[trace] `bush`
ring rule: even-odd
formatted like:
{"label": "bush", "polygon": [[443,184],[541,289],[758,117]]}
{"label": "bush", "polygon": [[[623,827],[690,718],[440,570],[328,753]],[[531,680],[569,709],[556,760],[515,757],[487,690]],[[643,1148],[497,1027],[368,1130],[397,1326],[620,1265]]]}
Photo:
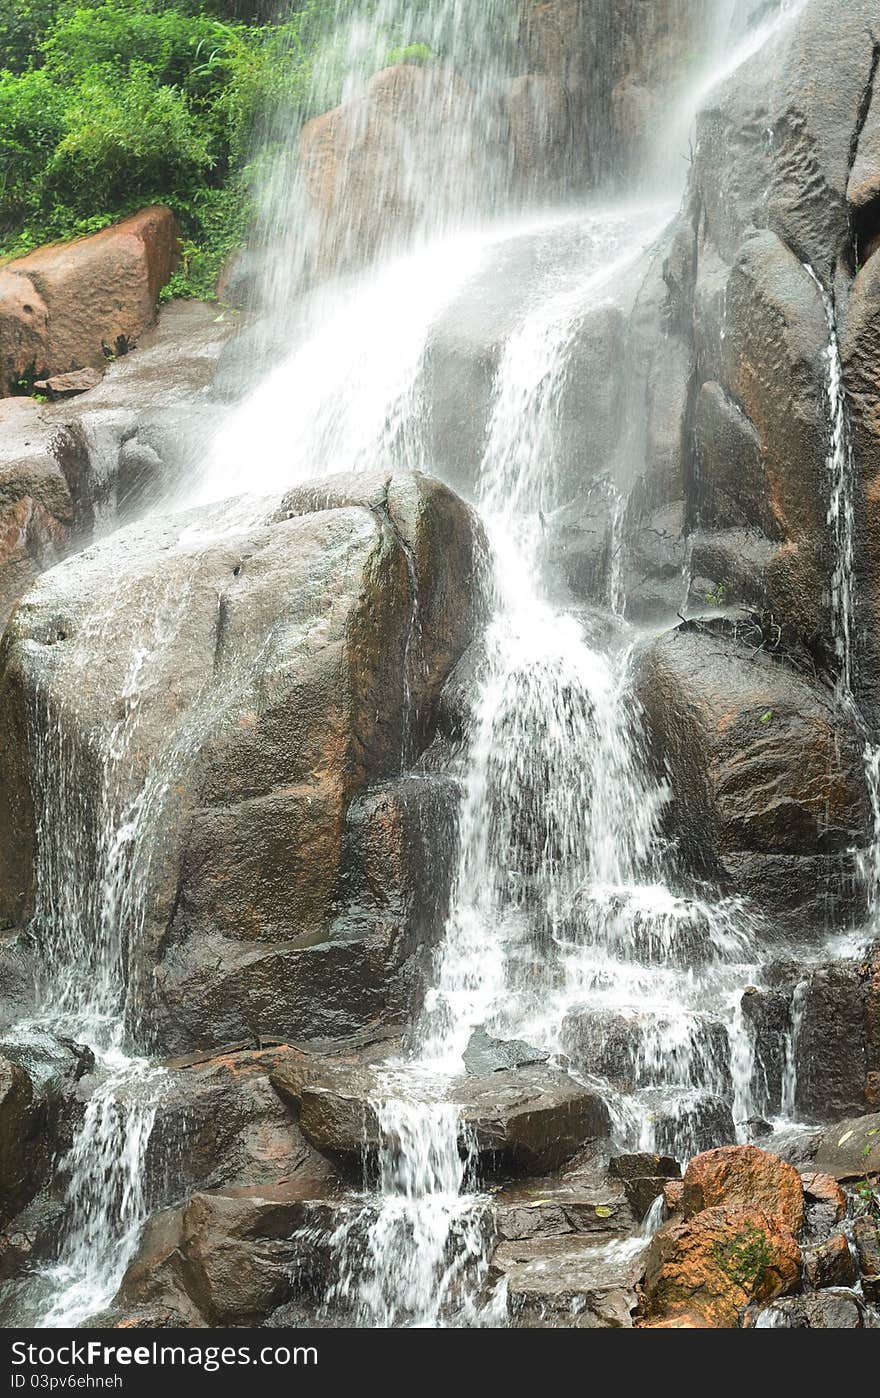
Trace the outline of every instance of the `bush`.
{"label": "bush", "polygon": [[[148,202],[166,202],[176,211],[184,233],[184,266],[172,285],[176,294],[209,295],[225,254],[244,241],[251,210],[253,132],[259,129],[270,152],[286,146],[297,124],[338,101],[350,53],[347,35],[331,36],[338,20],[367,0],[298,0],[283,21],[270,22],[275,0],[0,0],[0,258],[17,255],[40,243],[97,230]],[[411,43],[391,51],[388,62],[427,62],[431,54],[424,45]],[[387,33],[386,44],[401,43],[401,35]]]}

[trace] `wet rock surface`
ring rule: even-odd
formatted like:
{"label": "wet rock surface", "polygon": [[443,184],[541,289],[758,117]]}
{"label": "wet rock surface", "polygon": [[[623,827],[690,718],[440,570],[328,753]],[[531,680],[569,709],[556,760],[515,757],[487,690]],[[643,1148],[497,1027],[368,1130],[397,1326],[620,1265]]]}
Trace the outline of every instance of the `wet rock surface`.
{"label": "wet rock surface", "polygon": [[[540,1065],[491,1072],[489,1076],[454,1079],[445,1088],[445,1099],[456,1104],[460,1118],[462,1152],[474,1151],[484,1170],[506,1169],[536,1175],[559,1167],[590,1141],[607,1135],[610,1125],[607,1107],[598,1095],[557,1070]],[[358,1166],[364,1154],[380,1149],[385,1138],[375,1104],[389,1091],[374,1069],[294,1054],[276,1065],[270,1079],[283,1096],[297,1105],[300,1129],[318,1150]]]}
{"label": "wet rock surface", "polygon": [[[117,625],[137,631],[147,614],[175,617],[176,641],[161,657],[169,683],[156,689],[157,701],[130,723],[129,780],[153,780],[170,840],[151,875],[155,892],[141,975],[158,962],[156,1012],[165,1049],[177,1052],[250,1034],[342,1034],[403,1010],[412,991],[404,969],[440,933],[443,877],[427,873],[429,858],[446,867],[450,849],[437,837],[443,801],[440,778],[377,794],[427,739],[444,678],[471,640],[480,617],[479,531],[466,507],[436,482],[385,476],[358,485],[357,503],[345,505],[345,487],[328,508],[290,499],[279,518],[239,537],[199,538],[199,516],[174,528],[159,524],[131,533],[119,614],[104,632],[107,663],[84,688],[76,661],[80,629],[98,579],[116,571],[116,549],[94,548],[53,574],[17,614],[5,650],[2,836],[0,910],[20,919],[33,875],[25,870],[34,837],[24,745],[10,738],[24,720],[29,686],[46,681],[63,716],[64,740],[78,752],[83,783],[103,781],[91,744],[95,724],[111,732],[125,685]],[[374,802],[368,834],[357,805]],[[426,910],[418,887],[439,890]],[[420,626],[410,648],[414,607]]]}
{"label": "wet rock surface", "polygon": [[792,935],[802,935],[809,922],[819,931],[833,920],[861,912],[852,846],[863,838],[867,823],[867,795],[862,775],[860,738],[835,708],[830,693],[758,652],[710,633],[680,628],[651,645],[641,661],[637,686],[657,762],[669,770],[673,796],[667,820],[687,866],[724,881],[773,917],[775,929],[789,927]]}

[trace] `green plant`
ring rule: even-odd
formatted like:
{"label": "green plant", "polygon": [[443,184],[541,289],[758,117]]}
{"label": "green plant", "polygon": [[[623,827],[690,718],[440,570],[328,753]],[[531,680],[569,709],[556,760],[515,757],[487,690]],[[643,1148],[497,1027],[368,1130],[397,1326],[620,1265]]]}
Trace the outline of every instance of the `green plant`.
{"label": "green plant", "polygon": [[421,43],[411,43],[403,46],[392,48],[386,57],[384,66],[394,66],[400,64],[411,64],[420,65],[430,63],[433,57],[431,50],[428,45]]}
{"label": "green plant", "polygon": [[715,586],[715,588],[706,594],[706,600],[708,604],[721,608],[724,604],[727,593],[727,589],[724,582],[718,582]]}
{"label": "green plant", "polygon": [[719,1265],[729,1279],[745,1291],[750,1290],[770,1264],[772,1256],[768,1239],[761,1229],[750,1225],[715,1247],[714,1254]]}

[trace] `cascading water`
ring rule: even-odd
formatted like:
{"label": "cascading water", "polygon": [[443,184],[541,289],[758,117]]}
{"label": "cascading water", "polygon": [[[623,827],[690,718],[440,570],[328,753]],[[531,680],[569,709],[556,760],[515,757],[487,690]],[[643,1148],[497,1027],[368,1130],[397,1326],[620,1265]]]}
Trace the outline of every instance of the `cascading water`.
{"label": "cascading water", "polygon": [[[458,860],[445,932],[423,1008],[403,1054],[382,1067],[372,1102],[382,1142],[370,1167],[375,1187],[352,1200],[331,1241],[339,1270],[323,1307],[366,1325],[496,1324],[504,1320],[504,1292],[485,1298],[492,1217],[450,1089],[474,1029],[525,1040],[563,1062],[582,1023],[612,1024],[627,1035],[626,1084],[595,1071],[621,1143],[688,1156],[703,1140],[706,1111],[731,1101],[737,1127],[753,1113],[753,1061],[737,993],[754,977],[756,931],[745,905],[672,883],[661,834],[665,787],[649,770],[630,675],[637,634],[621,615],[628,478],[609,465],[606,487],[613,503],[607,613],[586,614],[566,602],[547,550],[547,524],[567,501],[560,470],[559,417],[572,348],[584,319],[606,305],[631,310],[644,260],[663,232],[670,210],[614,206],[461,228],[461,199],[434,204],[429,179],[413,168],[414,225],[379,242],[372,272],[321,283],[295,299],[316,244],[314,228],[288,218],[301,177],[285,160],[270,181],[263,227],[287,232],[264,280],[263,299],[291,309],[290,352],[221,426],[200,479],[186,487],[187,503],[224,501],[245,487],[263,503],[229,506],[217,527],[233,528],[298,481],[387,463],[431,470],[425,427],[424,369],[437,322],[498,250],[535,239],[565,253],[536,276],[501,347],[476,495],[494,559],[494,598],[465,759]],[[163,1076],[132,1052],[137,1019],[133,954],[142,924],[138,873],[154,822],[158,777],[136,770],[138,716],[159,635],[132,660],[122,717],[108,744],[101,773],[100,828],[92,832],[56,714],[39,715],[35,771],[42,802],[36,931],[60,1014],[52,1023],[72,1030],[94,1050],[101,1074],[63,1168],[69,1180],[66,1234],[42,1324],[77,1323],[110,1302],[146,1212],[143,1163]],[[438,0],[427,8],[433,41],[452,67],[473,75],[491,127],[500,76],[508,73],[508,7]],[[353,75],[340,86],[344,98],[385,59],[389,35],[405,45],[424,36],[403,0],[381,0],[371,16],[342,24],[318,75],[317,111],[335,65]],[[852,518],[848,480],[835,478],[831,520],[839,544],[835,599],[849,686]],[[483,213],[496,215],[506,188],[493,159]],[[719,70],[723,78],[759,47],[754,35]],[[835,451],[845,452],[845,420],[834,421]],[[771,18],[761,41],[794,11],[787,6]],[[448,163],[466,165],[471,150],[456,144]],[[186,599],[167,599],[169,620]],[[261,465],[243,479],[243,461]]]}

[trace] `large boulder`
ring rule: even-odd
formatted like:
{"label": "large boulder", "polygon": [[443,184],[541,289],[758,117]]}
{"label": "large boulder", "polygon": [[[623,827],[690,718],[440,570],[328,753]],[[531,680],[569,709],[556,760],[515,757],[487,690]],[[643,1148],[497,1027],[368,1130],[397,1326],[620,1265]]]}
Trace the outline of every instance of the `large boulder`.
{"label": "large boulder", "polygon": [[793,1235],[778,1222],[756,1207],[719,1206],[706,1209],[687,1221],[672,1220],[654,1236],[646,1256],[643,1289],[645,1315],[649,1318],[694,1318],[715,1328],[737,1328],[748,1306],[757,1302],[768,1302],[799,1287],[802,1255]]}
{"label": "large boulder", "polygon": [[290,1051],[284,1046],[260,1049],[234,1044],[216,1052],[188,1055],[163,1062],[166,1074],[157,1103],[156,1116],[143,1167],[151,1199],[175,1198],[193,1191],[259,1187],[294,1181],[300,1190],[321,1197],[334,1192],[336,1176],[327,1161],[315,1151],[300,1131],[289,1105],[281,1099],[269,1081],[274,1064]]}
{"label": "large boulder", "polygon": [[73,242],[44,247],[0,267],[0,395],[13,392],[22,378],[31,381],[88,367],[102,368],[109,356],[126,352],[155,321],[159,292],[171,276],[179,256],[177,223],[168,207],[150,207],[101,232]]}
{"label": "large boulder", "polygon": [[[101,874],[103,822],[126,824],[135,802],[132,867],[138,874],[122,904],[136,938],[129,1000],[156,1022],[160,1043],[173,1052],[255,1036],[338,1036],[405,1009],[412,986],[398,978],[443,926],[442,891],[450,869],[451,845],[438,838],[444,797],[428,776],[413,791],[393,788],[429,739],[443,681],[471,640],[480,615],[480,530],[469,510],[444,487],[423,477],[384,474],[334,482],[320,504],[314,490],[292,495],[260,525],[230,531],[226,509],[143,526],[92,548],[50,572],[16,613],[3,649],[0,754],[0,914],[21,925],[49,889],[35,880],[35,821],[51,802],[53,834],[87,890]],[[28,741],[42,744],[32,786],[28,760]],[[38,906],[44,927],[53,914],[45,901]],[[44,706],[30,729],[35,694]],[[84,939],[98,935],[85,913]],[[65,799],[74,790],[86,796],[85,805]]]}
{"label": "large boulder", "polygon": [[670,827],[688,868],[718,879],[771,915],[778,930],[797,935],[858,915],[865,903],[853,849],[864,845],[870,819],[860,735],[854,723],[835,705],[832,693],[740,640],[693,626],[665,634],[645,650],[639,666],[637,688],[658,769],[670,778],[672,799],[667,811]]}
{"label": "large boulder", "polygon": [[116,1325],[137,1323],[192,1328],[229,1325],[250,1327],[262,1324],[270,1313],[304,1287],[317,1266],[321,1251],[313,1241],[305,1247],[298,1235],[308,1228],[313,1237],[321,1224],[328,1243],[335,1216],[295,1180],[272,1186],[250,1186],[220,1192],[196,1193],[182,1206],[156,1213],[147,1224],[138,1249],[123,1278],[110,1317]]}
{"label": "large boulder", "polygon": [[770,1153],[749,1145],[725,1147],[701,1154],[690,1161],[684,1176],[680,1213],[685,1220],[704,1210],[719,1205],[759,1208],[794,1235],[800,1234],[804,1217],[804,1188],[800,1177],[794,1167]]}

